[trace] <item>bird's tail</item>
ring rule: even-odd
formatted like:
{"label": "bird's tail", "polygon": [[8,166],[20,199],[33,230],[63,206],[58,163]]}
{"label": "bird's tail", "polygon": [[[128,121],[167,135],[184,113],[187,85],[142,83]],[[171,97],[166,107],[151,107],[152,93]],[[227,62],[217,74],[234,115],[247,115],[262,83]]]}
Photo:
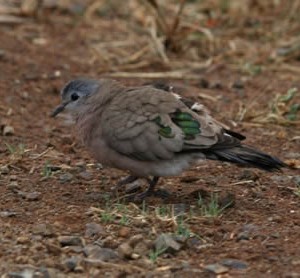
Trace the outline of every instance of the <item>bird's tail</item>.
{"label": "bird's tail", "polygon": [[207,154],[207,158],[216,160],[215,159],[228,162],[235,163],[240,165],[254,167],[269,171],[279,170],[282,167],[287,167],[287,165],[283,162],[277,158],[245,145],[241,145],[230,148],[219,149],[211,150],[212,151],[211,155]]}

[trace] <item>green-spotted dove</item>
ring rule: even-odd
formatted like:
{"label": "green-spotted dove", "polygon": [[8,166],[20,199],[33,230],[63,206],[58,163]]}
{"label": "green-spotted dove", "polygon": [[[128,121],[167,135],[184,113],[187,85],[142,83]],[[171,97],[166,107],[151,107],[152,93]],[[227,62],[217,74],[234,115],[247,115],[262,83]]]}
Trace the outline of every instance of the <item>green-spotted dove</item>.
{"label": "green-spotted dove", "polygon": [[237,133],[225,129],[219,122],[212,118],[204,107],[198,104],[197,109],[186,103],[167,89],[156,86],[127,87],[114,80],[106,79],[95,80],[77,79],[66,84],[61,93],[62,103],[52,113],[53,117],[64,110],[70,110],[74,117],[79,138],[98,162],[107,166],[129,171],[131,176],[119,183],[123,184],[131,182],[140,177],[146,178],[149,183],[148,189],[136,197],[140,199],[155,193],[154,188],[160,177],[178,175],[200,160],[207,159],[224,161],[258,168],[269,171],[280,169],[286,165],[277,158],[240,143],[245,137]]}

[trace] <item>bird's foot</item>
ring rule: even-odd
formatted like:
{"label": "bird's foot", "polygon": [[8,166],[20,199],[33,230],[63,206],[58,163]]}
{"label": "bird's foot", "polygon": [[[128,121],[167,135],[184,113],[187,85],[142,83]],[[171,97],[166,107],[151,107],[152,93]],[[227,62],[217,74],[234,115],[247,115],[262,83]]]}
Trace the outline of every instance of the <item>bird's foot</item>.
{"label": "bird's foot", "polygon": [[127,201],[129,201],[139,203],[143,201],[148,197],[157,197],[162,199],[166,199],[170,197],[171,195],[168,191],[161,189],[157,189],[159,190],[147,190],[141,193],[133,194],[127,196]]}
{"label": "bird's foot", "polygon": [[[135,176],[131,176],[131,175],[125,178],[121,179],[116,185],[111,188],[112,191],[116,192],[122,187],[125,185],[132,183],[138,179],[139,178]],[[130,192],[132,191],[130,190],[129,190]]]}

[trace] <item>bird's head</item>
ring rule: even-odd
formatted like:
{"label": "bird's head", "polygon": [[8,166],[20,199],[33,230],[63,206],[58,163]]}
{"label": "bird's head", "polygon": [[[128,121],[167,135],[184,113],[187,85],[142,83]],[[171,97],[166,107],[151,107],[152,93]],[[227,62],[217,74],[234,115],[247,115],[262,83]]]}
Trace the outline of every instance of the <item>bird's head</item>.
{"label": "bird's head", "polygon": [[76,79],[69,82],[65,85],[61,91],[61,104],[55,108],[55,110],[51,113],[51,117],[55,117],[58,114],[65,110],[70,110],[68,111],[74,112],[78,111],[83,104],[85,103],[89,96],[98,91],[100,85],[98,80],[94,80],[84,79]]}

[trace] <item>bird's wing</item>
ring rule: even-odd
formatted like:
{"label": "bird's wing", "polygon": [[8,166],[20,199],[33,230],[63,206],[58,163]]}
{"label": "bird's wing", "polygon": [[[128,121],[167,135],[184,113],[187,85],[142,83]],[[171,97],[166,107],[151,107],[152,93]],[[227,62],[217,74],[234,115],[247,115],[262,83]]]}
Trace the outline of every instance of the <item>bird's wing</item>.
{"label": "bird's wing", "polygon": [[108,145],[115,150],[130,157],[140,160],[149,160],[153,161],[163,159],[172,159],[179,153],[184,152],[199,151],[213,147],[237,144],[237,140],[230,136],[224,134],[223,128],[204,110],[203,113],[197,114],[190,109],[172,95],[148,86],[137,88],[132,88],[117,95],[112,100],[104,109],[101,119],[101,123],[103,138]]}

